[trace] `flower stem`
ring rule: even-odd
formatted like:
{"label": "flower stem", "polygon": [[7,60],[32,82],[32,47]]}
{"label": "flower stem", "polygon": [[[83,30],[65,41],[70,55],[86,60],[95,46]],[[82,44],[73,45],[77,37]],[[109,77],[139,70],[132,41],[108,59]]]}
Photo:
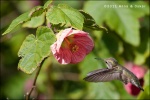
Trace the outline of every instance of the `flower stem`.
{"label": "flower stem", "polygon": [[27,91],[25,98],[27,99],[25,100],[29,100],[32,92],[36,86],[36,83],[39,73],[44,62],[47,58],[47,56],[41,63],[36,73],[33,83],[32,87],[29,93]]}

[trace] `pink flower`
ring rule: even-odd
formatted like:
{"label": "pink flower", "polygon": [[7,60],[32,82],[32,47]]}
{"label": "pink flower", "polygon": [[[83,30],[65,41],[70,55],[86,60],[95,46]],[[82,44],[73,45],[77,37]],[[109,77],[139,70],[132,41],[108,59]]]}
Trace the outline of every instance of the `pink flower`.
{"label": "pink flower", "polygon": [[77,63],[83,60],[88,53],[93,50],[94,44],[92,39],[89,35],[89,34],[83,31],[77,30],[71,29],[73,28],[69,28],[59,32],[56,36],[57,37],[57,41],[53,44],[51,46],[51,48],[50,46],[52,52],[54,56],[58,61],[59,63],[64,64],[73,63]]}
{"label": "pink flower", "polygon": [[[141,86],[145,85],[144,84],[144,79],[143,79],[146,72],[146,71],[145,67],[139,66],[134,64],[130,62],[129,62],[125,64],[126,69],[127,68],[136,75],[140,82]],[[130,84],[124,85],[127,92],[130,94],[135,96],[139,94],[140,90],[140,89],[129,83]]]}

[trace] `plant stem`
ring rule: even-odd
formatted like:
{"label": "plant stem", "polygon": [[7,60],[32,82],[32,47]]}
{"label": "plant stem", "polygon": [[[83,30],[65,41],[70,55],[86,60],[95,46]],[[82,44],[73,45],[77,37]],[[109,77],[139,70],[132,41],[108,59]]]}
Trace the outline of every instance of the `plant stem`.
{"label": "plant stem", "polygon": [[32,87],[29,93],[27,92],[25,97],[26,99],[27,100],[31,99],[30,98],[30,96],[32,92],[36,86],[36,82],[40,71],[43,64],[47,57],[45,58],[44,59],[41,63],[36,73],[33,83]]}

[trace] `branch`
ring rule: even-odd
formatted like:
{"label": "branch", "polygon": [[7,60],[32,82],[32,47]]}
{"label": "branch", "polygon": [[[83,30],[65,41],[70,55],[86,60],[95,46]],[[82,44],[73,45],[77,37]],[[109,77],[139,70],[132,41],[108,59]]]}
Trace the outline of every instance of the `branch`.
{"label": "branch", "polygon": [[31,99],[30,98],[30,96],[32,92],[36,86],[36,83],[39,73],[44,62],[47,58],[48,57],[44,58],[44,59],[41,63],[38,69],[34,79],[32,87],[29,93],[27,92],[25,97],[26,99],[27,100]]}

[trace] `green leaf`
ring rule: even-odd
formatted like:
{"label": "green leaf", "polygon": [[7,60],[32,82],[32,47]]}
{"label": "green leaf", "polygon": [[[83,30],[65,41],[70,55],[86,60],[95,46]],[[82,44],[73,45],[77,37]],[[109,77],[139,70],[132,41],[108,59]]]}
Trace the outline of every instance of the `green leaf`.
{"label": "green leaf", "polygon": [[9,25],[8,29],[1,35],[4,35],[8,33],[14,29],[15,27],[24,22],[30,19],[29,14],[29,12],[27,12],[23,14],[18,17],[12,21],[13,22]]}
{"label": "green leaf", "polygon": [[[108,48],[108,46],[104,40],[103,41],[104,36],[102,35],[104,35],[102,31],[94,31],[93,33],[95,34],[91,34],[96,38],[94,38],[95,42],[95,47],[93,51],[95,54],[96,55],[102,58],[112,57],[110,56],[112,56],[110,50],[111,50],[109,46]],[[108,36],[109,35],[111,34],[104,34]],[[111,36],[107,37],[107,38],[111,38],[109,37]],[[117,42],[116,46],[118,44]],[[121,50],[122,49],[118,50],[121,51]],[[113,49],[115,49],[114,47]]]}
{"label": "green leaf", "polygon": [[29,16],[32,18],[32,17],[41,16],[39,15],[43,14],[44,10],[45,11],[42,6],[37,6],[33,8],[30,12]]}
{"label": "green leaf", "polygon": [[[130,2],[132,3],[130,5],[134,6],[132,8],[130,7],[133,12],[134,16],[136,16],[138,18],[142,17],[146,15],[149,15],[150,14],[149,9],[149,4],[147,2],[143,1],[138,1],[134,2]],[[141,6],[139,7],[135,7],[135,5],[137,6]]]}
{"label": "green leaf", "polygon": [[103,34],[101,41],[104,41],[105,44],[110,53],[115,57],[117,55],[121,54],[123,51],[123,45],[121,41],[119,41],[119,38],[114,35],[110,34]]}
{"label": "green leaf", "polygon": [[114,10],[110,12],[106,18],[106,22],[110,27],[111,29],[116,31],[121,37],[122,38],[127,42],[135,46],[138,46],[140,42],[139,31],[139,24],[138,19],[135,19],[132,15],[130,10],[126,9],[116,9],[118,10]]}
{"label": "green leaf", "polygon": [[28,36],[27,36],[22,45],[18,53],[18,56],[23,58],[19,61],[18,67],[19,69],[28,74],[30,74],[39,66],[43,59],[49,55],[50,53],[50,46],[55,40],[55,36],[53,32],[50,28],[46,27],[42,27],[44,26],[38,28],[36,33],[36,37],[32,34]]}
{"label": "green leaf", "polygon": [[80,13],[82,13],[84,17],[84,27],[94,30],[103,30],[107,32],[108,30],[104,27],[100,26],[97,24],[96,23],[92,16],[88,14],[88,13],[81,10],[80,9]]}
{"label": "green leaf", "polygon": [[54,0],[51,0],[47,1],[44,5],[44,9],[48,8],[51,4],[53,1]]}
{"label": "green leaf", "polygon": [[[149,43],[150,43],[149,33],[145,28],[140,30],[142,31],[140,35],[141,41],[139,46],[137,47],[136,47],[134,52],[135,56],[134,62],[139,65],[145,64],[144,63],[146,60],[148,56],[149,58],[149,45],[150,47]],[[144,35],[143,33],[144,31]]]}
{"label": "green leaf", "polygon": [[84,21],[84,17],[83,16],[78,10],[74,9],[71,7],[67,5],[63,4],[60,4],[56,7],[54,6],[50,8],[46,14],[46,18],[48,21],[49,22],[53,24],[58,24],[62,23],[61,24],[66,26],[67,27],[73,27],[73,28],[82,30]]}
{"label": "green leaf", "polygon": [[41,15],[36,17],[32,17],[30,21],[25,22],[23,25],[23,27],[34,28],[36,28],[40,26],[44,23],[45,19],[45,14],[44,13]]}
{"label": "green leaf", "polygon": [[45,19],[45,12],[43,11],[45,11],[42,6],[37,6],[35,7],[31,10],[29,15],[31,18],[29,21],[23,24],[23,27],[35,28],[42,25],[44,23]]}
{"label": "green leaf", "polygon": [[93,16],[97,23],[98,22],[100,26],[104,21],[105,23],[113,30],[117,32],[117,33],[122,39],[128,43],[129,43],[135,46],[138,46],[140,42],[139,31],[139,25],[138,18],[135,16],[134,15],[132,10],[127,8],[105,8],[105,5],[128,5],[130,4],[126,1],[108,1],[89,1],[87,2],[86,3],[84,9],[86,11]]}

